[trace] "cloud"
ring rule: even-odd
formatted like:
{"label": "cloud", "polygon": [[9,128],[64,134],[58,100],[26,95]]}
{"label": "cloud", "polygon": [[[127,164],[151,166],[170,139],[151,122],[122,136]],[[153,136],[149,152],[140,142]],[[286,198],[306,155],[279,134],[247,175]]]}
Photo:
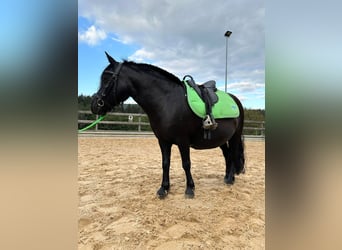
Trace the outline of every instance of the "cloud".
{"label": "cloud", "polygon": [[241,102],[243,102],[247,100],[248,100],[250,99],[246,96],[239,94],[235,95],[238,97]]}
{"label": "cloud", "polygon": [[132,39],[131,39],[127,37],[122,37],[121,39],[114,37],[111,38],[111,39],[117,42],[128,45],[128,44],[132,43]]}
{"label": "cloud", "polygon": [[138,62],[147,62],[145,61],[150,60],[157,59],[152,51],[147,51],[147,50],[143,48],[138,50],[131,56],[127,59],[132,60]]}
{"label": "cloud", "polygon": [[224,32],[231,29],[232,33],[228,41],[228,82],[238,83],[249,82],[253,85],[239,86],[246,91],[252,91],[256,88],[255,83],[264,84],[264,18],[265,14],[264,1],[260,0],[251,1],[247,0],[234,1],[230,0],[219,0],[215,1],[203,0],[133,0],[129,1],[123,0],[110,1],[106,0],[93,1],[89,0],[79,1],[79,15],[90,20],[109,34],[115,34],[117,40],[139,45],[139,49],[127,58],[141,62],[150,62],[167,70],[179,77],[189,74],[193,76],[197,82],[203,82],[212,79],[222,83],[225,78],[226,60],[226,40]]}
{"label": "cloud", "polygon": [[255,94],[257,90],[261,88],[263,88],[266,86],[263,84],[256,83],[250,82],[234,82],[236,83],[231,83],[228,85],[230,90],[231,89],[241,92],[255,92]]}
{"label": "cloud", "polygon": [[95,45],[99,44],[100,41],[106,39],[107,37],[107,35],[104,30],[96,28],[94,25],[91,25],[86,31],[82,32],[78,32],[78,38],[80,42],[84,42],[91,46],[95,46]]}

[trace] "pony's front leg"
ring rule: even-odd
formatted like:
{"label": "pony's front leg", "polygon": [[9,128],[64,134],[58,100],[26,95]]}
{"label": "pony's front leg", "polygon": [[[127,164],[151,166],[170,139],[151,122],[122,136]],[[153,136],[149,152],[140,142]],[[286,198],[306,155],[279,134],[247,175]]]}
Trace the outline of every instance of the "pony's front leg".
{"label": "pony's front leg", "polygon": [[160,140],[159,141],[159,145],[161,150],[162,156],[162,166],[163,172],[162,183],[160,188],[157,192],[158,197],[161,198],[162,198],[166,197],[170,188],[169,174],[170,164],[170,160],[171,150],[172,144],[167,143]]}
{"label": "pony's front leg", "polygon": [[193,179],[191,173],[190,168],[191,170],[190,152],[190,148],[188,145],[184,146],[179,145],[179,150],[181,155],[182,163],[183,168],[185,172],[187,181],[185,193],[185,197],[188,198],[193,198],[194,196],[194,191],[195,187]]}

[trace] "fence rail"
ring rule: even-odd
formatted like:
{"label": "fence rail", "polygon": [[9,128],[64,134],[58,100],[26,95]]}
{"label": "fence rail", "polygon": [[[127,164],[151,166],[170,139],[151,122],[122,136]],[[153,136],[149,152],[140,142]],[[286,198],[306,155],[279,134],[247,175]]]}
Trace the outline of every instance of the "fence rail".
{"label": "fence rail", "polygon": [[[107,113],[106,120],[102,120],[92,128],[87,131],[80,133],[83,134],[114,135],[119,133],[122,134],[133,135],[137,136],[142,135],[151,135],[153,134],[151,130],[147,115],[139,113],[120,113],[117,112],[113,113]],[[245,124],[243,133],[245,137],[265,138],[265,121],[259,121],[245,120]],[[89,111],[78,111],[78,117],[83,116],[83,117],[87,116],[91,118],[86,118],[78,119],[78,127],[82,128],[98,119],[98,115],[94,115]],[[103,128],[99,128],[99,124],[101,126],[105,125],[109,126],[118,125],[120,126],[117,128],[113,128],[107,127]],[[135,129],[131,127],[135,125]]]}

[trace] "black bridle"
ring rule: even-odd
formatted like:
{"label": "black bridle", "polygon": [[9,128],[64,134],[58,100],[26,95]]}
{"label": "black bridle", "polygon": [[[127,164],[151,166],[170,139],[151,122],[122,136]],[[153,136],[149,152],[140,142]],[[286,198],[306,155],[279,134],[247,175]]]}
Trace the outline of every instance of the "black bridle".
{"label": "black bridle", "polygon": [[114,96],[115,100],[117,99],[116,97],[118,76],[123,65],[123,63],[118,63],[120,64],[116,67],[115,71],[107,70],[104,71],[104,73],[112,74],[110,78],[105,85],[96,95],[97,99],[97,103],[98,107],[103,107],[105,103],[104,102],[103,97],[105,97],[113,88],[114,90]]}

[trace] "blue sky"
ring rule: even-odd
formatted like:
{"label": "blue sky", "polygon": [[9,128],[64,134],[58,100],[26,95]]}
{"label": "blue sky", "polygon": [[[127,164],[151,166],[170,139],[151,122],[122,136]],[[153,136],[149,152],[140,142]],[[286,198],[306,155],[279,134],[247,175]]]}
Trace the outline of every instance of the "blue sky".
{"label": "blue sky", "polygon": [[104,0],[93,1],[85,0],[79,1],[78,26],[78,59],[79,63],[78,84],[78,94],[92,95],[97,91],[101,72],[108,63],[104,53],[105,50],[117,60],[127,59],[139,62],[155,64],[181,78],[188,73],[199,83],[209,80],[216,80],[218,88],[224,90],[225,72],[226,39],[224,35],[226,30],[231,30],[232,34],[228,41],[228,91],[238,96],[246,108],[265,108],[264,18],[265,14],[263,0],[247,1],[219,0],[215,1],[203,0],[133,0],[129,1],[121,0],[112,1]]}

